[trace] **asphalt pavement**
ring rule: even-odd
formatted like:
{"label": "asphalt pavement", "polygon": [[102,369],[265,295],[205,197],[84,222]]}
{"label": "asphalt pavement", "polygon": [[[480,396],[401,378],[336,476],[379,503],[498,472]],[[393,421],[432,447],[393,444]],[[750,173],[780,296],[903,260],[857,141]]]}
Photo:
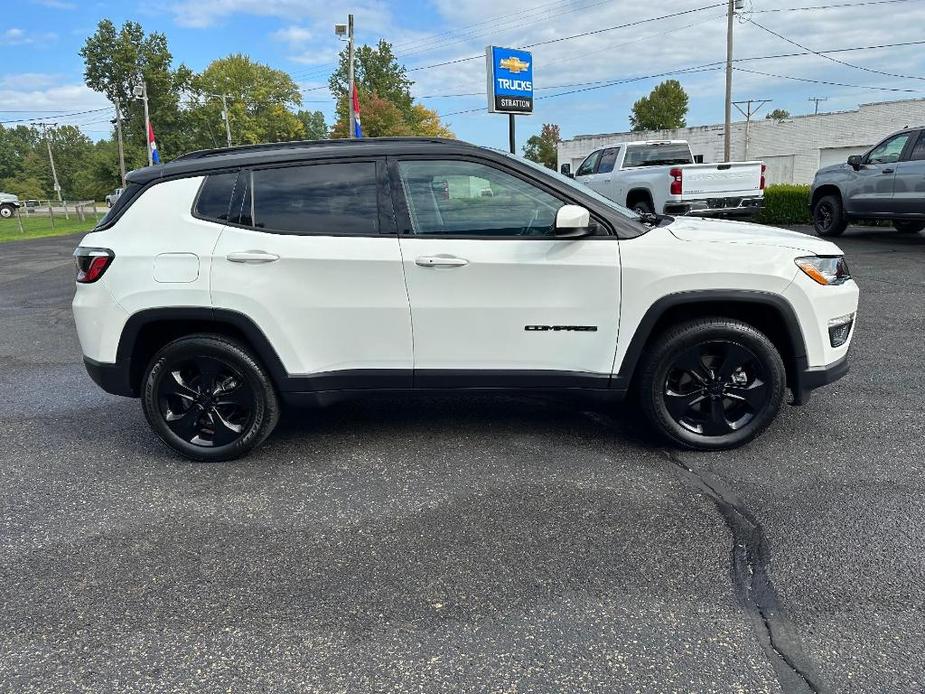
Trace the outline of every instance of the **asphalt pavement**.
{"label": "asphalt pavement", "polygon": [[765,436],[738,451],[704,455],[666,448],[647,432],[632,409],[528,397],[376,400],[289,413],[273,436],[248,458],[229,464],[194,464],[172,455],[150,432],[137,401],[106,395],[85,374],[69,306],[73,291],[72,251],[79,236],[0,244],[0,611],[0,691],[307,691],[330,692],[797,691],[922,692],[925,683],[925,235],[851,229],[839,240],[863,293],[847,378],[814,394],[805,408],[787,407]]}

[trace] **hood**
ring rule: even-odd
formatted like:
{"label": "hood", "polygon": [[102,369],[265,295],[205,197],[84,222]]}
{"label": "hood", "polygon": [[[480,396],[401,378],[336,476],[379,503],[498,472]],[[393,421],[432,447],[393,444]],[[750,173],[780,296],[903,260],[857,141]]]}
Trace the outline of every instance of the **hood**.
{"label": "hood", "polygon": [[797,232],[751,223],[727,220],[703,219],[692,217],[678,217],[667,228],[675,237],[683,241],[690,241],[704,243],[728,243],[785,248],[817,255],[842,255],[842,251],[834,244],[820,238]]}
{"label": "hood", "polygon": [[818,176],[822,174],[830,173],[840,171],[846,168],[847,164],[844,162],[829,165],[818,169],[815,175]]}
{"label": "hood", "polygon": [[0,201],[11,202],[18,202],[18,196],[12,194],[0,192]]}

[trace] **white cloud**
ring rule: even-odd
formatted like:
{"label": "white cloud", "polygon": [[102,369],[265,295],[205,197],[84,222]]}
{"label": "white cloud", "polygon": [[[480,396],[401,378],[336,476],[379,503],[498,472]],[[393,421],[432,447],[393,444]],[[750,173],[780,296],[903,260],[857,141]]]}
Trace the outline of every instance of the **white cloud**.
{"label": "white cloud", "polygon": [[65,0],[32,0],[34,4],[40,5],[54,9],[63,10],[73,10],[77,8],[76,3]]}
{"label": "white cloud", "polygon": [[[81,126],[86,124],[88,129],[105,130],[108,126],[107,120],[112,112],[111,105],[103,95],[91,90],[83,84],[64,83],[59,75],[40,73],[21,73],[0,75],[0,101],[7,109],[24,112],[16,114],[15,121],[38,117],[48,121]],[[65,114],[94,110],[105,109],[94,113],[71,116]],[[29,121],[19,123],[6,123],[10,127],[17,125],[30,125]]]}
{"label": "white cloud", "polygon": [[5,45],[13,46],[38,44],[56,40],[57,34],[50,32],[29,33],[22,29],[17,27],[11,27],[0,32],[0,46]]}
{"label": "white cloud", "polygon": [[271,34],[271,38],[277,41],[281,41],[295,46],[299,46],[311,40],[314,35],[312,31],[304,27],[296,25],[290,25]]}

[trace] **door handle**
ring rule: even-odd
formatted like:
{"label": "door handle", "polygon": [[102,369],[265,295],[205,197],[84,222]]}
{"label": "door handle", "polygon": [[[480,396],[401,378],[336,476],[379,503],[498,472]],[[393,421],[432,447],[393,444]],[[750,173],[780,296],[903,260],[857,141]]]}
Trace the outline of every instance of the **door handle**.
{"label": "door handle", "polygon": [[418,266],[425,267],[459,267],[467,265],[469,261],[463,258],[452,256],[423,256],[416,258],[415,262]]}
{"label": "door handle", "polygon": [[892,168],[887,168],[882,170],[882,174],[890,174],[894,173],[895,170]]}
{"label": "door handle", "polygon": [[242,263],[259,264],[273,262],[279,260],[279,255],[257,250],[251,251],[245,251],[233,252],[226,255],[226,259],[231,262]]}

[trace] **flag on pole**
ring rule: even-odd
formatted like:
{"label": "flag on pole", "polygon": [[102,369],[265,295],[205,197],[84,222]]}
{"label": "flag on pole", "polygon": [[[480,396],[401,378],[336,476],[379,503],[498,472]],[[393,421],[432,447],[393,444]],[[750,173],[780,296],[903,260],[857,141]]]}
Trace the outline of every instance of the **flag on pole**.
{"label": "flag on pole", "polygon": [[149,120],[148,127],[148,142],[151,152],[152,160],[154,164],[161,164],[160,159],[155,139],[155,135],[152,125]]}
{"label": "flag on pole", "polygon": [[360,110],[357,87],[355,83],[353,86],[352,102],[352,106],[354,114],[354,137],[358,138],[362,138],[362,133],[360,117]]}

